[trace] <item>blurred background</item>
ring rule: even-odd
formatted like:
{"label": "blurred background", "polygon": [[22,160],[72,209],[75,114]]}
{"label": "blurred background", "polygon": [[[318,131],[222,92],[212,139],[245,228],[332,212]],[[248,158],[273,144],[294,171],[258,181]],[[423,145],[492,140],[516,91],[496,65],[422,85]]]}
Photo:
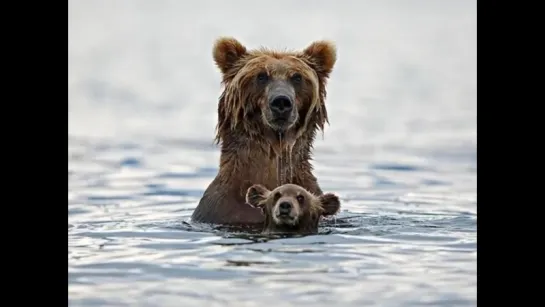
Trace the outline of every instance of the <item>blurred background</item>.
{"label": "blurred background", "polygon": [[[69,0],[69,154],[68,235],[69,305],[74,306],[263,306],[415,306],[422,304],[437,306],[476,306],[476,1],[461,0],[309,1],[221,1]],[[314,167],[322,188],[340,195],[343,209],[338,218],[346,220],[348,226],[325,226],[321,235],[271,240],[195,227],[188,219],[202,194],[217,172],[220,151],[213,143],[221,76],[212,59],[212,45],[218,36],[233,36],[249,48],[260,47],[302,49],[315,40],[330,39],[337,43],[338,59],[329,82],[327,103],[330,125],[316,142]]]}

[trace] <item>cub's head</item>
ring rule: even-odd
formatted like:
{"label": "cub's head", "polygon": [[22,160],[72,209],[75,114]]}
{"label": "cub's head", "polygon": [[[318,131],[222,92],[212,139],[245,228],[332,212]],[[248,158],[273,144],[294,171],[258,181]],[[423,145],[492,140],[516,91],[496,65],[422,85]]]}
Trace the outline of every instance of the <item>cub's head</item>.
{"label": "cub's head", "polygon": [[217,40],[213,48],[214,61],[221,71],[225,88],[220,98],[218,109],[218,142],[230,131],[244,132],[251,137],[262,138],[267,134],[290,133],[300,135],[307,130],[323,129],[327,119],[327,113],[325,105],[326,91],[326,80],[329,76],[336,61],[336,48],[333,43],[326,41],[317,41],[312,43],[303,50],[292,52],[263,49],[249,50],[235,39],[223,37]]}
{"label": "cub's head", "polygon": [[318,229],[318,224],[321,216],[335,215],[340,208],[340,202],[338,197],[330,193],[325,194],[321,196],[315,196],[300,186],[292,184],[286,184],[278,187],[272,191],[270,191],[262,185],[257,184],[252,186],[247,190],[246,201],[249,205],[261,209],[265,215],[265,232],[304,233],[316,233]]}

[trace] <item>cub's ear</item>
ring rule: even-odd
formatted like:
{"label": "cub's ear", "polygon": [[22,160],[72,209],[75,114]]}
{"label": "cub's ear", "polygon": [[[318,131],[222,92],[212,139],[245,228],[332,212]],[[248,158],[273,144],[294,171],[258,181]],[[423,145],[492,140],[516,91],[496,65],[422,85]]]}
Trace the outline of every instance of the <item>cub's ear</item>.
{"label": "cub's ear", "polygon": [[243,56],[247,54],[247,49],[240,42],[233,38],[229,37],[222,37],[217,39],[214,45],[213,50],[213,57],[216,64],[223,74],[226,74]]}
{"label": "cub's ear", "polygon": [[336,62],[337,56],[336,46],[333,42],[329,41],[321,40],[323,41],[316,41],[312,43],[307,47],[303,50],[303,54],[309,61],[310,66],[315,70],[320,77],[327,78],[333,69]]}
{"label": "cub's ear", "polygon": [[265,200],[269,197],[270,192],[267,188],[262,185],[258,184],[255,184],[248,188],[246,195],[246,203],[255,208],[263,208],[265,204]]}
{"label": "cub's ear", "polygon": [[331,193],[322,194],[319,198],[320,203],[324,211],[323,211],[322,215],[325,216],[333,215],[337,213],[339,211],[340,207],[340,202],[339,198],[335,195]]}

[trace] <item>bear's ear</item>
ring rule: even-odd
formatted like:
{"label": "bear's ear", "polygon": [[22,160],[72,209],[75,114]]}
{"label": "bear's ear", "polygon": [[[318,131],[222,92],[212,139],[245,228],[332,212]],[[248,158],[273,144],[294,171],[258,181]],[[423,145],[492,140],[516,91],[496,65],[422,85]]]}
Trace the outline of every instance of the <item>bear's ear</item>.
{"label": "bear's ear", "polygon": [[240,42],[233,38],[229,37],[220,37],[215,43],[213,49],[213,57],[216,64],[223,74],[226,74],[243,56],[247,54],[247,49]]}
{"label": "bear's ear", "polygon": [[337,56],[336,46],[333,42],[327,41],[315,41],[303,50],[303,54],[311,60],[310,66],[317,72],[317,74],[322,77],[327,78],[333,69],[336,62]]}
{"label": "bear's ear", "polygon": [[337,213],[339,211],[340,207],[340,202],[339,198],[335,195],[330,193],[322,194],[319,198],[320,203],[324,211],[323,211],[322,215],[325,216],[333,215]]}
{"label": "bear's ear", "polygon": [[247,203],[253,207],[258,208],[263,208],[265,204],[265,202],[268,197],[270,193],[270,192],[267,188],[262,185],[258,184],[255,184],[248,188],[246,195],[246,203]]}

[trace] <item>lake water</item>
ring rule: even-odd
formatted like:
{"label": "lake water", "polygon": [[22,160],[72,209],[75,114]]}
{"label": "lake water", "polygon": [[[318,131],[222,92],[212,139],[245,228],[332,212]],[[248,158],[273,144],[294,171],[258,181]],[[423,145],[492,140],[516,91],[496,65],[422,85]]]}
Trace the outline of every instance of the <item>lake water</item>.
{"label": "lake water", "polygon": [[[476,306],[476,1],[285,1],[201,1],[69,0],[69,98],[68,287],[70,306],[393,306]],[[315,172],[324,191],[338,193],[343,204],[337,219],[322,225],[318,235],[290,238],[268,238],[192,225],[189,218],[204,190],[218,171],[219,149],[213,143],[220,78],[210,52],[215,39],[222,35],[234,36],[249,47],[303,48],[313,40],[329,38],[338,45],[338,61],[329,83],[327,104],[331,123],[315,143]]]}

